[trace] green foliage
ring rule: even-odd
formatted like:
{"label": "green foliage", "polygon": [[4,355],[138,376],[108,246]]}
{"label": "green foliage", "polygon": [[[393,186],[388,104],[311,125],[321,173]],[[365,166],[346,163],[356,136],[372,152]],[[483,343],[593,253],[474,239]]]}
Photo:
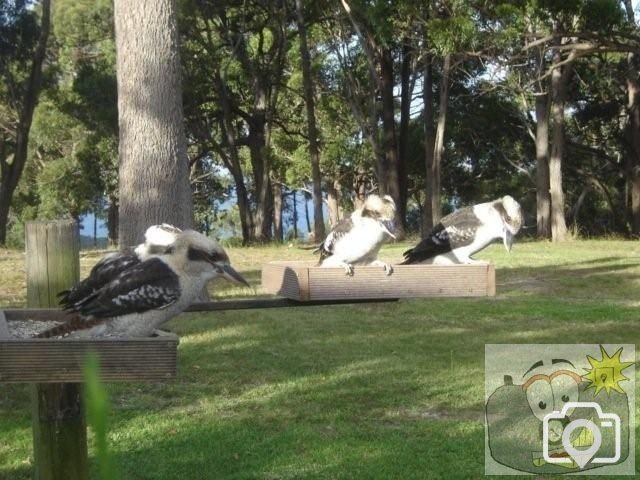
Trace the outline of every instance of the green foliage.
{"label": "green foliage", "polygon": [[99,380],[99,364],[98,357],[94,354],[89,354],[86,358],[83,367],[84,388],[87,422],[93,431],[95,444],[96,457],[101,480],[116,480],[116,476],[112,456],[108,444],[109,420],[109,403],[108,394],[106,388]]}
{"label": "green foliage", "polygon": [[39,202],[38,213],[41,218],[56,218],[68,216],[77,218],[88,210],[102,194],[104,187],[99,170],[99,163],[95,161],[94,139],[80,121],[59,109],[56,102],[45,98],[40,103],[34,115],[33,130],[31,141],[34,160],[38,166],[36,180]]}
{"label": "green foliage", "polygon": [[0,0],[0,74],[4,81],[0,83],[0,98],[3,104],[7,101],[5,95],[11,95],[16,94],[10,90],[17,87],[25,78],[28,74],[32,52],[38,40],[39,28],[37,13],[31,6],[31,2],[23,0]]}
{"label": "green foliage", "polygon": [[439,55],[443,55],[473,48],[476,41],[477,26],[471,17],[469,16],[470,12],[466,11],[450,17],[433,19],[428,24],[429,36],[435,50]]}
{"label": "green foliage", "polygon": [[13,202],[13,219],[11,225],[16,225],[33,218],[79,217],[88,211],[105,195],[114,195],[117,190],[117,115],[115,69],[115,47],[112,24],[112,6],[110,1],[60,1],[54,2],[52,28],[55,40],[51,42],[49,55],[51,59],[47,72],[51,80],[41,97],[34,113],[29,146],[30,156],[23,181]]}
{"label": "green foliage", "polygon": [[612,30],[619,30],[625,23],[625,14],[623,8],[622,2],[615,0],[591,0],[584,2],[581,13],[584,19],[584,28],[589,31],[609,32]]}
{"label": "green foliage", "polygon": [[[582,32],[590,42],[608,44],[637,36],[637,27],[626,22],[623,4],[617,0],[518,0],[493,2],[453,0],[433,2],[350,0],[351,19],[340,2],[303,2],[310,46],[324,190],[337,179],[345,206],[349,208],[356,170],[373,171],[382,149],[380,85],[372,72],[380,72],[377,56],[384,48],[392,51],[396,100],[399,104],[400,65],[404,47],[411,48],[412,115],[407,159],[411,208],[417,208],[424,195],[424,130],[421,100],[424,60],[429,54],[434,68],[434,106],[436,115],[443,55],[451,54],[452,66],[442,183],[444,204],[469,203],[508,192],[519,198],[532,215],[534,204],[534,145],[530,134],[535,128],[533,92],[547,89],[553,38],[527,50],[525,45],[554,31],[566,33],[565,42]],[[184,93],[183,98],[197,224],[205,229],[222,228],[237,232],[239,212],[229,211],[229,225],[219,221],[220,205],[234,196],[234,181],[241,177],[247,189],[250,214],[257,210],[256,177],[261,161],[268,160],[271,181],[289,188],[310,188],[311,178],[300,54],[293,4],[261,1],[219,2],[207,0],[178,1]],[[53,38],[47,55],[46,88],[35,114],[27,172],[13,202],[10,224],[19,230],[20,223],[32,217],[79,216],[90,210],[105,196],[117,199],[117,138],[118,130],[113,7],[111,0],[58,0],[53,3]],[[600,48],[596,54],[580,57],[570,65],[573,71],[566,104],[568,143],[564,173],[567,214],[590,232],[628,231],[627,207],[625,188],[626,159],[633,154],[625,117],[626,52],[607,52]],[[29,54],[38,38],[37,2],[0,0],[0,132],[10,132],[17,119],[12,96],[29,71]],[[263,152],[252,159],[248,143],[261,119],[266,121]],[[583,196],[585,183],[601,184]],[[12,141],[6,142],[5,158],[11,158]],[[571,215],[579,198],[583,201],[574,219]],[[354,28],[352,18],[359,25],[361,39]]]}

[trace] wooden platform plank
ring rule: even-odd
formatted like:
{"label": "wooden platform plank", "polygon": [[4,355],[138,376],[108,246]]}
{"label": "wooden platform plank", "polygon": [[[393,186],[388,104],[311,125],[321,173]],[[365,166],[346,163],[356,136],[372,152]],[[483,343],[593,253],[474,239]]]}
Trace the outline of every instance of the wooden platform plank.
{"label": "wooden platform plank", "polygon": [[101,368],[100,377],[105,382],[139,381],[144,382],[166,381],[175,377],[176,371],[178,337],[173,334],[164,334],[158,337],[134,339],[12,339],[0,342],[0,383],[74,383],[83,381],[82,366],[89,351],[97,354]]}
{"label": "wooden platform plank", "polygon": [[0,310],[0,340],[2,339],[6,339],[10,338],[10,335],[7,323],[6,316],[3,310]]}
{"label": "wooden platform plank", "polygon": [[492,264],[456,265],[395,265],[393,275],[386,275],[382,267],[364,266],[354,266],[354,276],[346,276],[343,268],[321,268],[307,262],[272,262],[263,266],[262,273],[263,287],[267,292],[303,302],[308,301],[361,299],[377,300],[395,298],[446,297],[474,297],[495,295],[495,270]]}

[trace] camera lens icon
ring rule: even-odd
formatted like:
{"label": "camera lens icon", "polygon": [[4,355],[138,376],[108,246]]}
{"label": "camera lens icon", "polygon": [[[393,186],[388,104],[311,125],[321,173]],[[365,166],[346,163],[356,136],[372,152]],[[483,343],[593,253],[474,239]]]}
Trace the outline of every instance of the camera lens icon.
{"label": "camera lens icon", "polygon": [[[621,454],[621,446],[620,442],[621,436],[620,417],[613,413],[604,413],[600,405],[594,402],[567,402],[559,412],[555,411],[548,414],[543,418],[543,452],[544,460],[551,464],[565,464],[574,462],[582,469],[589,463],[594,464],[613,464],[619,461]],[[612,457],[595,457],[602,444],[602,428],[611,428],[614,435],[614,448],[615,452]],[[597,424],[590,420],[584,419],[577,419],[562,427],[561,421],[568,416],[568,412],[580,408],[592,409],[597,415]],[[591,445],[584,449],[574,446],[571,439],[574,431],[580,428],[586,429],[591,433],[592,441]],[[556,442],[560,439],[566,455],[550,455],[549,442]]]}

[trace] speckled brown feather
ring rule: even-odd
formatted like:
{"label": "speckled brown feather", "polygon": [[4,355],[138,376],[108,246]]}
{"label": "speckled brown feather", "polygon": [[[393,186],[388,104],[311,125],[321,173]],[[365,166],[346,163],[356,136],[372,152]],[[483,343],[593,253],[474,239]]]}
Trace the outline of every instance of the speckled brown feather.
{"label": "speckled brown feather", "polygon": [[69,318],[66,322],[34,335],[33,338],[49,338],[64,337],[75,331],[81,330],[93,327],[102,323],[107,319],[103,318],[84,318],[77,313]]}

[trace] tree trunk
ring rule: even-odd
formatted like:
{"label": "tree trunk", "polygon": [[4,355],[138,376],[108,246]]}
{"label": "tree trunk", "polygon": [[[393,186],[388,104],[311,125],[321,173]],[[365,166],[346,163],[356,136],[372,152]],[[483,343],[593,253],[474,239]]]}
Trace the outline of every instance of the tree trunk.
{"label": "tree trunk", "polygon": [[243,243],[245,245],[254,239],[254,230],[253,221],[248,194],[242,170],[242,165],[238,154],[237,139],[236,131],[233,122],[232,109],[231,102],[226,85],[226,81],[222,77],[222,72],[216,70],[215,80],[219,96],[222,109],[222,119],[221,123],[222,137],[222,143],[225,148],[225,155],[222,155],[223,159],[228,157],[228,164],[226,165],[233,177],[234,181],[240,218]]}
{"label": "tree trunk", "polygon": [[175,0],[165,0],[133,2],[126,0],[115,0],[114,8],[117,54],[117,69],[119,128],[119,183],[120,218],[119,239],[120,249],[142,242],[145,230],[149,225],[166,222],[181,228],[191,228],[193,224],[193,203],[189,180],[189,171],[183,120],[180,60]]}
{"label": "tree trunk", "polygon": [[19,106],[18,121],[16,128],[15,149],[12,162],[9,164],[5,155],[0,157],[0,245],[5,245],[6,241],[9,213],[14,193],[24,170],[28,154],[28,142],[34,111],[37,104],[42,82],[42,68],[46,54],[47,45],[50,29],[50,0],[43,0],[41,4],[42,10],[39,38],[33,56],[30,73],[25,85],[20,87],[24,93],[16,102]]}
{"label": "tree trunk", "polygon": [[413,51],[408,38],[404,38],[403,41],[401,71],[400,79],[401,87],[400,118],[400,122],[398,140],[398,168],[399,196],[400,202],[398,208],[400,217],[406,222],[406,218],[408,195],[408,182],[407,159],[409,132],[410,109],[412,96],[411,79],[411,64],[413,56]]}
{"label": "tree trunk", "polygon": [[535,143],[536,151],[536,199],[537,221],[537,235],[542,238],[551,238],[551,226],[550,215],[551,207],[549,171],[549,108],[548,95],[544,94],[539,94],[536,98],[536,139]]}
{"label": "tree trunk", "polygon": [[[640,59],[637,53],[628,53],[627,58],[627,68],[626,79],[627,101],[626,107],[628,116],[627,131],[631,148],[626,157],[626,168],[627,186],[630,196],[630,208],[631,230],[634,235],[640,235],[640,82],[638,78],[638,73],[640,69]],[[634,27],[636,26],[634,11],[631,0],[624,0],[628,24]]]}
{"label": "tree trunk", "polygon": [[[570,69],[570,64],[554,69],[551,76],[551,108],[550,106],[552,132],[550,157],[549,162],[549,171],[551,206],[551,221],[552,241],[559,242],[566,240],[567,234],[564,207],[564,197],[562,177],[562,165],[564,150],[564,108],[566,92],[566,86]],[[560,51],[555,51],[553,55],[553,63],[558,63],[563,59]]]}
{"label": "tree trunk", "polygon": [[[307,227],[307,232],[308,234],[312,233],[310,221],[309,209],[308,204],[308,200],[307,195],[303,195],[305,211],[305,220]],[[318,238],[316,237],[315,236],[315,231],[314,233],[314,238]]]}
{"label": "tree trunk", "polygon": [[449,90],[449,78],[451,66],[451,54],[446,54],[443,61],[443,68],[439,98],[439,107],[436,134],[435,137],[433,159],[431,171],[431,182],[432,188],[431,192],[432,214],[432,221],[434,225],[437,224],[442,216],[442,208],[440,200],[441,190],[441,166],[444,155],[444,142],[448,104]]}
{"label": "tree trunk", "polygon": [[434,186],[432,180],[433,159],[435,142],[433,129],[434,121],[433,98],[433,70],[432,57],[430,53],[426,53],[424,69],[423,99],[424,133],[425,165],[425,200],[423,209],[422,236],[425,236],[434,227],[433,216],[433,198]]}
{"label": "tree trunk", "polygon": [[307,36],[303,11],[303,4],[302,0],[296,0],[296,7],[298,30],[300,38],[304,93],[307,117],[307,127],[309,139],[309,151],[312,170],[313,195],[314,217],[314,237],[318,239],[325,237],[325,231],[323,213],[323,206],[321,184],[320,155],[318,141],[318,133],[316,125],[314,96],[313,87],[313,80],[311,72],[311,61],[310,54],[307,43]]}
{"label": "tree trunk", "polygon": [[[341,217],[340,201],[341,199],[341,187],[339,181],[330,179],[326,182],[327,188],[327,200],[329,212],[329,216],[330,226],[333,227],[340,221]],[[320,241],[323,239],[316,239],[316,241]]]}
{"label": "tree trunk", "polygon": [[586,198],[588,193],[590,192],[592,187],[590,185],[586,185],[581,192],[574,206],[572,207],[567,216],[572,222],[576,227],[578,223],[578,217],[583,204]]}
{"label": "tree trunk", "polygon": [[113,246],[117,245],[118,237],[118,221],[119,217],[118,212],[118,199],[114,196],[109,196],[107,211],[107,225],[108,245]]}
{"label": "tree trunk", "polygon": [[398,240],[405,238],[405,219],[400,209],[401,201],[400,195],[398,149],[396,135],[395,121],[394,92],[393,57],[390,48],[383,48],[380,54],[380,66],[382,105],[383,137],[384,162],[380,172],[379,180],[381,194],[387,194],[391,196],[396,204],[395,227],[395,234]]}
{"label": "tree trunk", "polygon": [[274,183],[273,188],[273,215],[274,237],[275,242],[282,242],[284,237],[283,236],[283,224],[282,220],[283,206],[283,194],[281,185],[277,183]]}
{"label": "tree trunk", "polygon": [[249,197],[243,175],[241,169],[233,169],[232,174],[234,181],[240,218],[242,235],[243,239],[243,244],[245,245],[256,238],[253,236],[254,230],[253,219],[249,201]]}
{"label": "tree trunk", "polygon": [[266,110],[267,104],[266,93],[262,92],[262,94],[256,93],[256,103],[249,127],[249,143],[250,157],[253,169],[255,185],[255,200],[256,206],[254,218],[255,226],[254,235],[256,240],[263,242],[270,238],[270,232],[271,220],[270,216],[273,200],[269,175],[270,167],[270,163],[265,140],[266,126]]}
{"label": "tree trunk", "polygon": [[298,222],[297,201],[297,191],[293,190],[291,194],[292,196],[293,221],[294,238],[298,240],[298,225],[297,227]]}
{"label": "tree trunk", "polygon": [[94,248],[97,248],[98,244],[97,239],[97,235],[98,215],[98,208],[94,209],[93,230],[93,244]]}

